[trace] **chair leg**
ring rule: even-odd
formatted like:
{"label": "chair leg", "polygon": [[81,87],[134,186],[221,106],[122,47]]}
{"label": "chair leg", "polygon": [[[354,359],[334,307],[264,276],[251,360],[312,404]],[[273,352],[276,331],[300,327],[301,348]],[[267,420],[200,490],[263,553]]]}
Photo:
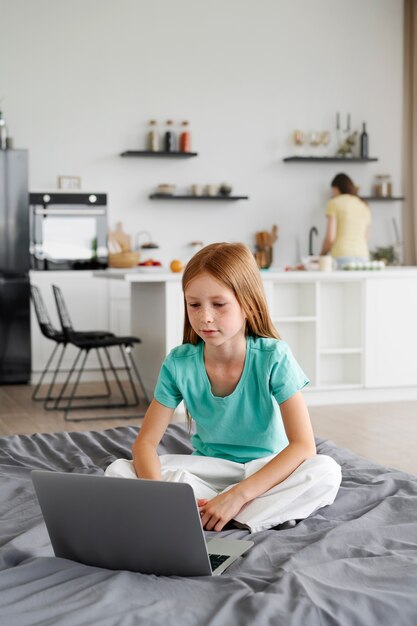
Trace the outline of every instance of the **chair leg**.
{"label": "chair leg", "polygon": [[99,361],[100,367],[103,377],[107,391],[107,394],[99,397],[110,397],[111,395],[111,391],[110,387],[102,359],[101,355],[99,351],[99,348],[96,348],[97,356]]}
{"label": "chair leg", "polygon": [[[53,400],[57,400],[57,397],[52,395],[52,390],[55,384],[57,376],[60,372],[60,368],[67,345],[68,344],[63,344],[63,348],[62,350],[50,384],[46,396],[33,398],[36,400],[44,400],[45,410],[55,410],[55,405],[51,406],[47,404]],[[102,372],[107,393],[101,394],[78,395],[76,399],[85,399],[108,398],[111,396],[111,390],[100,353],[98,349],[96,349],[101,371]],[[69,396],[60,395],[60,401],[68,400]],[[44,375],[43,373],[42,376],[33,394],[34,395],[41,383]],[[78,371],[74,367],[72,374]],[[45,373],[47,372],[47,368],[45,368]],[[67,372],[69,370],[63,370]]]}
{"label": "chair leg", "polygon": [[[135,373],[147,404],[149,405],[149,400],[137,367],[132,357],[130,346],[127,346],[122,353],[122,357],[124,362],[135,399],[131,404],[128,400],[122,386],[116,370],[114,366],[108,349],[104,348],[110,368],[123,397],[124,402],[119,404],[75,406],[67,407],[64,416],[64,420],[68,422],[76,422],[127,419],[137,419],[144,416],[144,412],[137,412],[133,414],[116,416],[103,415],[99,416],[78,418],[74,417],[68,418],[68,410],[88,410],[100,408],[106,409],[123,408],[137,406],[139,403],[139,398],[137,394],[132,376],[130,371],[131,367]],[[131,363],[130,369],[126,356],[127,354]]]}
{"label": "chair leg", "polygon": [[72,400],[74,399],[81,377],[82,373],[83,373],[89,352],[89,348],[85,350],[85,355],[80,368],[78,371],[75,383],[68,399],[67,405],[64,410],[64,419],[66,422],[68,412],[73,408],[75,409],[76,407],[71,407]]}
{"label": "chair leg", "polygon": [[[64,410],[64,421],[85,421],[101,419],[117,419],[117,417],[111,416],[88,418],[69,418],[68,415],[69,411],[82,410],[104,409],[123,408],[128,407],[133,405],[129,403],[124,390],[113,363],[107,347],[103,347],[105,353],[112,373],[123,398],[123,403],[102,404],[104,403],[94,405],[90,404],[86,405],[72,405],[72,402],[81,398],[83,396],[76,396],[76,391],[81,378],[81,375],[84,370],[88,354],[88,349],[80,368],[77,373],[78,375],[67,404],[63,407],[56,407],[59,409]],[[101,364],[103,365],[103,374],[107,382],[104,366],[101,359],[99,359]],[[68,384],[69,379],[75,369],[75,363],[67,380]],[[128,418],[137,418],[138,414],[130,416],[120,416]]]}
{"label": "chair leg", "polygon": [[[53,396],[52,393],[57,377],[59,373],[64,354],[67,348],[67,344],[63,344],[63,348],[59,357],[55,370],[53,374],[52,379],[47,391],[44,402],[44,406],[45,410],[54,410],[56,405],[56,401],[58,396]],[[55,403],[53,406],[49,406],[48,403],[54,401],[55,399]]]}
{"label": "chair leg", "polygon": [[107,347],[103,347],[106,354],[109,365],[123,398],[124,402],[124,406],[129,406],[129,403],[122,385],[118,376],[115,368],[111,359],[109,351]]}
{"label": "chair leg", "polygon": [[[63,410],[59,406],[59,404],[63,399],[69,399],[64,397],[65,391],[70,381],[72,375],[75,370],[80,356],[83,349],[80,348],[70,369],[67,377],[59,394],[54,398],[55,402],[53,406],[48,410]],[[45,401],[45,408],[47,409],[47,403]]]}
{"label": "chair leg", "polygon": [[[32,394],[32,400],[45,400],[45,397],[41,397],[37,395],[42,383],[45,376],[48,372],[49,371],[49,367],[57,351],[60,344],[58,343],[57,342],[52,352],[42,373],[39,381],[34,390]],[[65,344],[61,344],[64,346],[65,348]]]}
{"label": "chair leg", "polygon": [[122,358],[127,375],[134,400],[131,406],[137,406],[139,403],[139,398],[137,394],[134,382],[131,373],[131,367],[128,362],[125,353],[127,349],[126,346],[119,346]]}
{"label": "chair leg", "polygon": [[150,402],[146,390],[141,377],[137,366],[134,360],[132,353],[132,349],[130,346],[126,346],[125,350],[127,354],[129,357],[130,362],[132,366],[141,389],[145,400],[148,405]]}

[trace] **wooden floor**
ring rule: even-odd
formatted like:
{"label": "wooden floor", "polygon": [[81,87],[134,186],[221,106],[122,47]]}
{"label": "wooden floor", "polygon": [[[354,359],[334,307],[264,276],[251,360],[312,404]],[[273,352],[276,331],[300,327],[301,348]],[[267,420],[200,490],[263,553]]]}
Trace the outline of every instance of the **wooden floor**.
{"label": "wooden floor", "polygon": [[[309,407],[315,434],[330,439],[339,445],[348,448],[358,454],[384,465],[417,474],[417,402],[394,402],[396,403],[362,404],[337,406]],[[48,432],[90,430],[98,430],[131,424],[141,424],[137,409],[116,410],[103,412],[111,416],[132,415],[133,419],[91,419],[82,422],[64,421],[63,411],[45,411],[42,402],[31,400],[32,386],[16,385],[14,386],[0,386],[0,436],[15,434],[31,434],[37,432]],[[98,393],[97,384],[91,383],[83,388],[83,393]],[[91,417],[92,413],[78,412],[74,417]],[[94,411],[93,416],[102,415],[103,411]],[[183,419],[180,415],[177,420]]]}

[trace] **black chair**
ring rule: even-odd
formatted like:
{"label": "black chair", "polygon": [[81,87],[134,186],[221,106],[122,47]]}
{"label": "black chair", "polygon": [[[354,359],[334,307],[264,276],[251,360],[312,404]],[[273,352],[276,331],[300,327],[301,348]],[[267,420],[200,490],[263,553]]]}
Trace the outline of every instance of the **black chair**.
{"label": "black chair", "polygon": [[[56,400],[58,396],[53,396],[53,389],[59,374],[69,371],[61,369],[61,366],[64,354],[69,343],[62,330],[60,331],[54,328],[40,290],[36,285],[30,285],[31,297],[39,326],[42,334],[47,338],[55,342],[56,344],[51,354],[36,386],[32,394],[32,400],[44,400],[46,409],[50,408],[48,405],[50,401]],[[100,354],[97,350],[97,354],[107,393],[83,396],[84,399],[89,398],[105,398],[111,396],[111,391],[102,359]],[[115,335],[105,331],[74,331],[80,338],[99,337],[110,337]],[[47,373],[52,373],[52,378],[46,395],[39,395],[39,390]],[[56,363],[55,368],[50,368],[59,347],[62,348]]]}
{"label": "black chair", "polygon": [[[150,403],[137,367],[132,356],[132,349],[135,344],[142,343],[138,337],[130,336],[118,336],[82,335],[74,330],[71,322],[61,289],[53,284],[53,290],[63,334],[68,343],[78,348],[78,352],[64,384],[59,395],[55,401],[53,409],[64,410],[64,420],[69,421],[85,421],[91,419],[117,419],[113,416],[103,416],[91,418],[80,418],[69,420],[68,412],[73,410],[110,409],[138,406],[140,402],[132,375],[131,370],[133,370],[142,392],[147,407]],[[80,398],[76,393],[90,351],[103,349],[108,361],[109,369],[112,373],[123,400],[122,402],[81,405],[74,406],[73,401]],[[134,400],[132,402],[128,399],[110,355],[109,348],[119,347],[123,362],[123,369],[126,371]],[[64,395],[74,373],[76,373],[76,379],[69,397],[65,399]],[[122,415],[119,417],[127,419],[141,416],[137,413],[133,415]],[[77,366],[82,353],[85,353],[78,371]],[[68,401],[62,406],[62,400]]]}

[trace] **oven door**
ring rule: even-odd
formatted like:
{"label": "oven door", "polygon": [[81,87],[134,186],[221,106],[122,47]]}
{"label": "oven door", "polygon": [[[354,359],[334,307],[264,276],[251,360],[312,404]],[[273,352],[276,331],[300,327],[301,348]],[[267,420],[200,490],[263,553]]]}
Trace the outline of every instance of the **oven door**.
{"label": "oven door", "polygon": [[33,269],[58,270],[98,269],[107,267],[108,261],[107,238],[107,218],[106,209],[101,207],[93,208],[52,206],[42,207],[36,206],[33,210],[33,234],[31,250]]}

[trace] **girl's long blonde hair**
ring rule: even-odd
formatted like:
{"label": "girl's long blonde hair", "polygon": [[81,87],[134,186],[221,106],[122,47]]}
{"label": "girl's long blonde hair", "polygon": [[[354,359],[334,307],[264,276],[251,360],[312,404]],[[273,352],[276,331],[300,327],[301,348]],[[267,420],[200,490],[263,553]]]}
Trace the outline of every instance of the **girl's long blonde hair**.
{"label": "girl's long blonde hair", "polygon": [[[206,246],[192,257],[185,268],[182,280],[183,294],[191,281],[201,274],[206,273],[233,291],[247,319],[246,324],[246,335],[280,339],[279,335],[271,320],[260,274],[254,258],[248,247],[241,243],[215,243]],[[188,316],[186,303],[184,294],[184,320],[183,343],[197,344],[200,339],[191,326]]]}

